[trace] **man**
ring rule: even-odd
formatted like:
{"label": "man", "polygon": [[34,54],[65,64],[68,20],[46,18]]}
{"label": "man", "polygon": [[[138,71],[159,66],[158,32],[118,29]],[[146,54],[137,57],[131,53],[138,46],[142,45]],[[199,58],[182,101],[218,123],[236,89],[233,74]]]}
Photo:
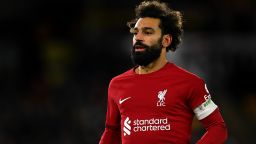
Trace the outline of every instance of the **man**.
{"label": "man", "polygon": [[109,86],[108,95],[108,103],[106,121],[106,127],[99,144],[186,144],[190,142],[191,132],[191,126],[194,115],[199,119],[202,124],[206,129],[205,133],[197,143],[200,144],[219,144],[224,143],[227,138],[227,130],[218,107],[214,104],[203,80],[197,76],[188,72],[181,68],[167,61],[166,54],[169,50],[175,51],[181,40],[182,28],[182,16],[180,12],[172,10],[164,3],[156,1],[147,1],[140,4],[136,9],[136,17],[134,21],[129,22],[130,30],[133,35],[133,48],[131,54],[132,59],[136,65],[134,68],[112,79]]}

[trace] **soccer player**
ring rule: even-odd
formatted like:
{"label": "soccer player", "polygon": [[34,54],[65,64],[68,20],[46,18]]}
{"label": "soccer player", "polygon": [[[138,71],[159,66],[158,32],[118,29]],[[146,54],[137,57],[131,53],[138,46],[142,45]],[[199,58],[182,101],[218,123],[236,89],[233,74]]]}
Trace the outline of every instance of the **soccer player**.
{"label": "soccer player", "polygon": [[224,143],[227,138],[227,129],[219,109],[216,104],[212,101],[211,96],[204,81],[197,76],[179,67],[172,63],[167,61],[166,53],[170,50],[174,52],[181,41],[182,29],[182,16],[180,12],[170,9],[167,4],[157,1],[145,1],[135,8],[136,17],[133,21],[128,23],[130,27],[130,31],[133,35],[133,46],[131,54],[132,59],[136,66],[124,73],[112,79],[109,85],[108,94],[108,101],[105,130],[99,143],[104,144],[186,144],[190,143],[192,119],[195,115],[205,128],[207,132],[196,142],[199,144],[219,144]]}

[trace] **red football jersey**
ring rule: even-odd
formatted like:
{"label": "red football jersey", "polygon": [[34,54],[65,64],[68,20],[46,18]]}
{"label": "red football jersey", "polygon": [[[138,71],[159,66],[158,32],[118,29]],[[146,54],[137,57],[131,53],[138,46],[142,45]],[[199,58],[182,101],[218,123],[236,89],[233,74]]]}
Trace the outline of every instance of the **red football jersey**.
{"label": "red football jersey", "polygon": [[[157,71],[147,74],[136,74],[133,69],[130,70],[112,79],[109,86],[108,95],[108,106],[106,120],[106,128],[108,128],[116,135],[110,139],[116,139],[115,142],[125,144],[168,144],[172,143],[179,144],[185,144],[189,143],[191,135],[191,127],[194,114],[200,121],[212,113],[217,107],[213,102],[204,82],[201,78],[171,63],[167,63],[164,67]],[[101,143],[104,143],[104,137],[108,136],[106,129],[102,137]]]}

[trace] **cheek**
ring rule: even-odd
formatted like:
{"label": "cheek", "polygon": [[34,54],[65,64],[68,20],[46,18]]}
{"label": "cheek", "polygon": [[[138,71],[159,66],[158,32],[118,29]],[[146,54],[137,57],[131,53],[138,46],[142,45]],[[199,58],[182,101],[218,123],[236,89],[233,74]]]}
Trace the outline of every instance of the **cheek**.
{"label": "cheek", "polygon": [[136,41],[134,37],[133,38],[133,46],[136,42]]}
{"label": "cheek", "polygon": [[159,40],[153,39],[155,40],[152,40],[148,42],[150,46],[154,45],[159,44]]}

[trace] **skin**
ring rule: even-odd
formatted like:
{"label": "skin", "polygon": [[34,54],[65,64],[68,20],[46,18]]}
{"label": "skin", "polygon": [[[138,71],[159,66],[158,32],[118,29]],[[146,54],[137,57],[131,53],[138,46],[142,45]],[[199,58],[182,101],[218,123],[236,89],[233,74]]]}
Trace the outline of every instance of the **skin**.
{"label": "skin", "polygon": [[[156,18],[144,17],[146,18],[140,18],[136,23],[134,28],[133,29],[132,33],[134,34],[133,39],[133,46],[137,41],[141,41],[144,44],[150,46],[151,46],[157,43],[160,38],[161,38],[162,34],[161,28],[159,27],[160,23],[160,19]],[[146,66],[139,66],[135,69],[135,73],[140,74],[146,74],[154,72],[160,69],[168,62],[166,54],[167,53],[166,48],[167,47],[171,44],[172,40],[172,39],[171,35],[167,34],[165,35],[163,35],[162,44],[163,46],[161,52],[160,57],[148,65]],[[134,50],[136,51],[144,51],[143,47],[139,47]]]}

